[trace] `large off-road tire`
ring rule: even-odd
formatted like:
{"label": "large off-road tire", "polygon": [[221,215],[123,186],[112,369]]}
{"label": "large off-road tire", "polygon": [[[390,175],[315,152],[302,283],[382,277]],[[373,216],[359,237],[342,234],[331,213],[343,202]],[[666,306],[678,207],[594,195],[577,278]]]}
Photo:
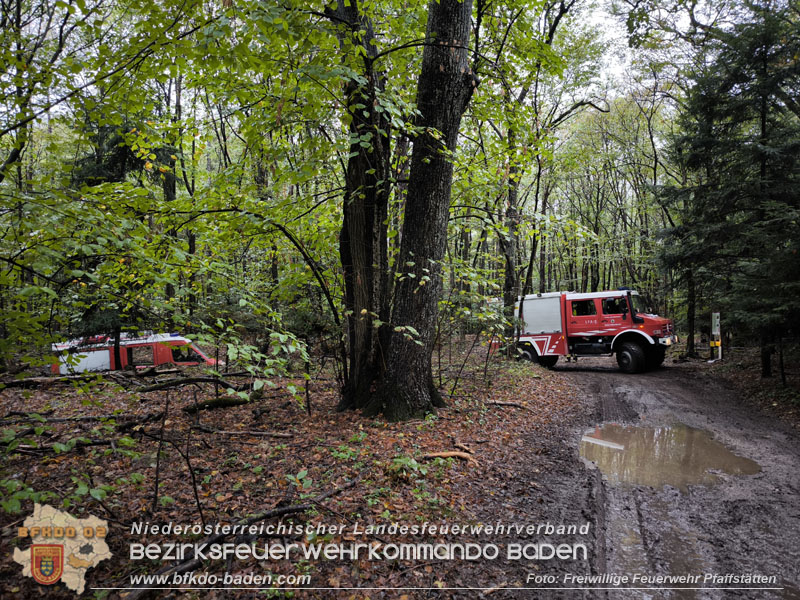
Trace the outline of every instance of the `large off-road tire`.
{"label": "large off-road tire", "polygon": [[530,361],[534,361],[536,356],[534,351],[530,347],[526,346],[518,347],[518,357],[525,360]]}
{"label": "large off-road tire", "polygon": [[653,369],[657,369],[664,362],[666,354],[666,348],[662,346],[657,346],[648,350],[646,357],[646,367],[648,370]]}
{"label": "large off-road tire", "polygon": [[634,342],[624,342],[616,352],[617,360],[620,370],[626,373],[638,373],[644,370],[646,365],[646,358],[645,353],[641,346]]}
{"label": "large off-road tire", "polygon": [[538,356],[537,358],[540,365],[549,369],[554,367],[558,360],[558,356]]}

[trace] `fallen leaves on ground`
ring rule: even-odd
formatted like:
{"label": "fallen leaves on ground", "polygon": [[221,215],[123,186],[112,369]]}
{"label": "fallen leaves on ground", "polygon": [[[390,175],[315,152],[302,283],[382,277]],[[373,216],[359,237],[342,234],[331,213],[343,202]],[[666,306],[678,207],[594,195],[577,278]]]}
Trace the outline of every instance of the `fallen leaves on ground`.
{"label": "fallen leaves on ground", "polygon": [[[471,353],[463,372],[455,365],[442,372],[439,382],[449,406],[424,419],[398,423],[366,418],[355,412],[337,412],[338,385],[331,373],[320,373],[310,382],[311,415],[289,389],[303,390],[303,378],[277,380],[278,393],[254,403],[187,415],[182,407],[213,398],[216,391],[209,385],[143,394],[128,392],[110,384],[88,389],[56,386],[46,390],[5,390],[0,393],[0,413],[5,431],[14,431],[20,444],[4,457],[3,478],[47,495],[41,502],[63,507],[77,517],[92,514],[108,520],[112,528],[107,541],[114,557],[87,574],[87,585],[126,587],[132,572],[154,572],[162,565],[152,561],[131,561],[128,557],[130,542],[165,542],[164,536],[133,536],[130,523],[233,523],[255,513],[302,502],[358,478],[355,486],[318,504],[315,509],[287,517],[298,523],[346,525],[345,532],[324,538],[332,542],[352,540],[352,525],[486,522],[488,516],[511,522],[521,517],[509,510],[504,489],[517,477],[527,490],[537,490],[559,427],[568,425],[582,409],[576,393],[560,375],[528,363],[486,356],[485,349]],[[310,573],[316,586],[341,588],[442,586],[444,572],[449,586],[480,579],[475,562],[413,564],[390,561],[317,562],[273,561],[258,563],[249,560],[206,564],[208,572]],[[0,558],[0,596],[9,597],[35,595],[36,584],[24,578],[6,552]],[[17,525],[32,511],[33,501],[23,498],[18,514],[1,513],[3,540],[15,539]],[[397,597],[398,593],[349,591],[350,597]],[[108,421],[62,420],[112,414],[121,415]],[[143,418],[122,434],[115,426],[126,419]],[[71,597],[61,586],[53,587],[47,597]],[[366,536],[356,541],[386,543],[382,536]],[[460,372],[457,389],[446,373]],[[321,592],[303,592],[302,597],[329,597]],[[287,536],[282,541],[309,542],[300,536]],[[486,584],[503,584],[496,572]],[[166,597],[170,592],[154,591],[151,597]],[[403,536],[393,536],[391,542],[404,542]],[[159,420],[143,417],[161,413]]]}

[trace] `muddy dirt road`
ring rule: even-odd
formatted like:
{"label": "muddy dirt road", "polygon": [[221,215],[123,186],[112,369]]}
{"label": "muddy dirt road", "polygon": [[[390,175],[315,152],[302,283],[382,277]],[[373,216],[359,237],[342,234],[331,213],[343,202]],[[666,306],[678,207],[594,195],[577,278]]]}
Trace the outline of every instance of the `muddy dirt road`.
{"label": "muddy dirt road", "polygon": [[[576,434],[582,456],[589,468],[600,468],[603,484],[596,508],[599,537],[596,570],[610,574],[685,575],[701,576],[697,584],[663,585],[685,589],[607,591],[610,598],[800,598],[800,440],[796,431],[759,411],[730,388],[695,365],[670,365],[654,372],[633,376],[619,373],[610,359],[582,359],[578,364],[560,364],[556,369],[596,401],[595,424]],[[705,580],[705,574],[725,576],[775,576],[775,583],[748,583],[731,579]]]}

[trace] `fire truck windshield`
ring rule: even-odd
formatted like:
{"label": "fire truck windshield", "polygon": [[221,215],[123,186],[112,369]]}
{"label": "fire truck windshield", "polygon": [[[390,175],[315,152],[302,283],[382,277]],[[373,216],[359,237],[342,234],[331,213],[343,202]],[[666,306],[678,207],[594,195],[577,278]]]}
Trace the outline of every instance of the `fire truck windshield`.
{"label": "fire truck windshield", "polygon": [[647,313],[648,311],[641,296],[634,294],[630,295],[633,307],[633,308],[636,313]]}

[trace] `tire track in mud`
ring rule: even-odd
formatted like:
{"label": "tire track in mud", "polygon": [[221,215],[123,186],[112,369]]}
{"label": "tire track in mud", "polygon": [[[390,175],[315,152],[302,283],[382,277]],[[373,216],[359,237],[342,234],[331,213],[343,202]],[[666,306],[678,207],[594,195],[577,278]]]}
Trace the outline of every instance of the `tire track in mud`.
{"label": "tire track in mud", "polygon": [[[484,561],[470,572],[444,577],[449,581],[458,581],[460,585],[497,587],[486,593],[449,591],[445,594],[432,594],[428,597],[471,600],[477,597],[496,599],[543,598],[550,600],[592,599],[598,597],[594,591],[513,589],[540,585],[526,581],[529,575],[554,576],[558,586],[565,573],[581,574],[598,573],[596,556],[604,557],[604,538],[597,536],[597,517],[604,512],[595,510],[605,502],[600,474],[595,471],[585,471],[574,450],[565,440],[569,440],[575,422],[539,427],[536,432],[523,435],[517,446],[509,447],[507,452],[496,456],[491,467],[493,478],[477,483],[478,495],[487,498],[487,502],[474,507],[474,516],[478,521],[490,524],[497,522],[572,524],[590,523],[593,536],[585,538],[567,534],[539,535],[515,534],[480,537],[474,541],[495,543],[504,549],[509,543],[535,543],[544,541],[555,545],[583,542],[588,544],[587,560],[509,560]],[[449,565],[442,565],[444,571]]]}
{"label": "tire track in mud", "polygon": [[[596,521],[605,539],[597,541],[599,570],[606,573],[659,575],[748,574],[775,576],[780,590],[614,590],[606,598],[800,598],[800,494],[797,483],[797,468],[800,463],[800,443],[797,432],[775,421],[738,397],[735,392],[696,368],[670,366],[644,375],[624,375],[606,367],[600,358],[558,370],[594,398],[596,423],[617,423],[631,430],[633,426],[666,429],[683,423],[690,434],[706,431],[736,454],[754,460],[761,466],[761,472],[752,475],[732,474],[711,468],[717,483],[663,485],[616,482],[616,478],[602,477],[603,508],[598,506]],[[685,457],[704,450],[687,448]],[[714,586],[702,580],[695,586]],[[686,435],[689,444],[696,436]]]}

